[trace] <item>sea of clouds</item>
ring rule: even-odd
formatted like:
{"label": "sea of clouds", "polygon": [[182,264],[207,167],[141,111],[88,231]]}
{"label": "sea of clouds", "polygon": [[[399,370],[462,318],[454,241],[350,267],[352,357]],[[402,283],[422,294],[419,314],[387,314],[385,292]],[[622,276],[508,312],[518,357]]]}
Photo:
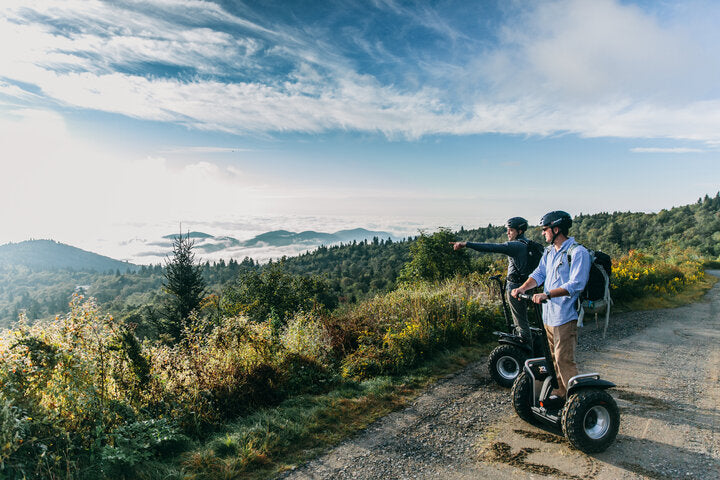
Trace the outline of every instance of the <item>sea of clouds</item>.
{"label": "sea of clouds", "polygon": [[[217,237],[232,237],[242,242],[263,233],[276,230],[285,230],[293,232],[312,231],[330,233],[348,229],[363,228],[367,230],[388,232],[395,240],[417,236],[422,231],[431,233],[443,226],[457,231],[463,223],[461,219],[443,218],[429,218],[415,219],[393,218],[295,216],[256,216],[224,221],[190,221],[179,223],[116,225],[110,233],[99,238],[85,238],[72,244],[83,249],[136,264],[156,264],[165,262],[172,251],[169,240],[162,237],[179,233],[200,232]],[[232,259],[241,260],[246,257],[262,262],[287,256],[296,256],[316,249],[318,245],[298,244],[279,247],[262,244],[248,248],[236,246],[208,253],[196,248],[195,255],[198,260],[214,262]],[[465,228],[473,228],[477,226],[464,223]]]}

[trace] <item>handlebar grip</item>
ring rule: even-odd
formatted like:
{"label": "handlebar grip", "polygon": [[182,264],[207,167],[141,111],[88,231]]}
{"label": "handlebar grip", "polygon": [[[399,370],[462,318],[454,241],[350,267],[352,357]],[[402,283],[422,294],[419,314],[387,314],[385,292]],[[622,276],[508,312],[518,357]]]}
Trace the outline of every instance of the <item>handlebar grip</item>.
{"label": "handlebar grip", "polygon": [[[532,301],[533,295],[525,294],[527,293],[521,293],[523,294],[518,294],[518,298],[528,301]],[[545,303],[547,302],[547,298],[546,300],[544,300],[540,303]]]}
{"label": "handlebar grip", "polygon": [[500,275],[494,275],[489,277],[490,280],[498,280],[500,279]]}

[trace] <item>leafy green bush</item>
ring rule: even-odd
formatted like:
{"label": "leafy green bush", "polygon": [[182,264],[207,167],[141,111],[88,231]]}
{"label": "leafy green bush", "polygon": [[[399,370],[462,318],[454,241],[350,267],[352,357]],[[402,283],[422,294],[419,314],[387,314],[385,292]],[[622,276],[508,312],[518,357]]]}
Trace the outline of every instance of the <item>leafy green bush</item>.
{"label": "leafy green bush", "polygon": [[28,437],[29,429],[28,423],[32,420],[23,415],[18,407],[14,406],[9,399],[5,398],[4,394],[0,390],[0,471],[15,472],[22,465],[17,461],[16,454],[22,447]]}
{"label": "leafy green bush", "polygon": [[265,321],[274,313],[282,323],[299,311],[309,312],[323,309],[332,310],[338,305],[338,296],[327,281],[321,277],[313,276],[294,275],[286,272],[281,264],[275,264],[261,271],[248,270],[240,274],[235,283],[225,288],[221,303],[222,315],[229,316],[245,315],[257,322]]}
{"label": "leafy green bush", "polygon": [[707,269],[720,269],[720,259],[716,260],[707,260],[703,263],[703,267]]}
{"label": "leafy green bush", "polygon": [[285,349],[290,353],[301,355],[315,360],[322,364],[327,364],[332,353],[331,340],[329,335],[318,316],[304,313],[299,313],[290,319],[280,337],[280,341]]}
{"label": "leafy green bush", "polygon": [[164,418],[140,421],[119,426],[108,435],[108,443],[101,449],[101,460],[103,473],[110,478],[130,477],[138,466],[154,458],[161,457],[184,450],[189,442],[188,438],[180,433],[174,423]]}
{"label": "leafy green bush", "polygon": [[440,281],[458,275],[467,274],[470,270],[470,258],[464,249],[456,251],[450,246],[450,242],[458,241],[456,237],[449,229],[443,228],[429,236],[423,232],[410,247],[410,261],[405,264],[398,277],[399,282]]}
{"label": "leafy green bush", "polygon": [[228,317],[215,327],[197,319],[183,334],[183,341],[175,345],[146,343],[151,366],[151,380],[146,393],[146,400],[155,410],[177,419],[188,433],[200,434],[212,426],[237,415],[256,405],[272,402],[279,376],[275,364],[279,345],[268,324],[252,322],[245,317]]}
{"label": "leafy green bush", "polygon": [[297,353],[289,353],[284,358],[278,369],[283,375],[282,388],[283,392],[288,395],[306,393],[317,393],[325,391],[335,383],[336,376],[332,368],[325,365],[310,357]]}
{"label": "leafy green bush", "polygon": [[332,351],[320,320],[307,314],[293,317],[286,328],[276,331],[269,322],[254,322],[245,317],[225,317],[218,320],[192,316],[178,343],[139,342],[125,326],[100,311],[95,303],[78,296],[73,301],[70,312],[47,324],[22,325],[0,337],[0,425],[1,429],[0,474],[51,476],[82,469],[88,476],[127,474],[166,452],[182,449],[188,436],[202,436],[223,422],[260,407],[274,404],[289,394],[327,387],[334,377]]}

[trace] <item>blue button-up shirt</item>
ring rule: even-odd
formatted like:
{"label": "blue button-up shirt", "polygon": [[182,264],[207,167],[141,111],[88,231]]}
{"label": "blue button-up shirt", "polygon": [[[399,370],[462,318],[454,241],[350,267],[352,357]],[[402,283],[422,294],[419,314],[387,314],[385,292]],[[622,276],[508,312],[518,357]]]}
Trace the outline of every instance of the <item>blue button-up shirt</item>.
{"label": "blue button-up shirt", "polygon": [[560,250],[556,250],[552,245],[547,249],[538,266],[530,276],[539,285],[545,284],[542,290],[546,293],[555,288],[563,288],[569,292],[569,296],[553,297],[543,304],[543,322],[549,326],[559,326],[571,321],[579,319],[576,307],[578,298],[585,287],[588,280],[591,263],[589,252],[583,246],[578,244],[571,252],[571,262],[568,262],[567,253],[570,246],[576,243],[572,236],[562,243]]}

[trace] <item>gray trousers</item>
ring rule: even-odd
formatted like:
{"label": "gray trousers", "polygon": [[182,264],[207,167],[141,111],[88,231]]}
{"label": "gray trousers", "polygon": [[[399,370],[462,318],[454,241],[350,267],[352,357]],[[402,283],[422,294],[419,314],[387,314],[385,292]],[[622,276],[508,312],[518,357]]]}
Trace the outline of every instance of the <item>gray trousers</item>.
{"label": "gray trousers", "polygon": [[510,293],[513,289],[520,287],[522,285],[507,281],[506,284],[506,296],[517,335],[521,336],[524,341],[529,344],[532,344],[532,337],[527,317],[527,305],[525,301],[519,299],[515,299]]}

